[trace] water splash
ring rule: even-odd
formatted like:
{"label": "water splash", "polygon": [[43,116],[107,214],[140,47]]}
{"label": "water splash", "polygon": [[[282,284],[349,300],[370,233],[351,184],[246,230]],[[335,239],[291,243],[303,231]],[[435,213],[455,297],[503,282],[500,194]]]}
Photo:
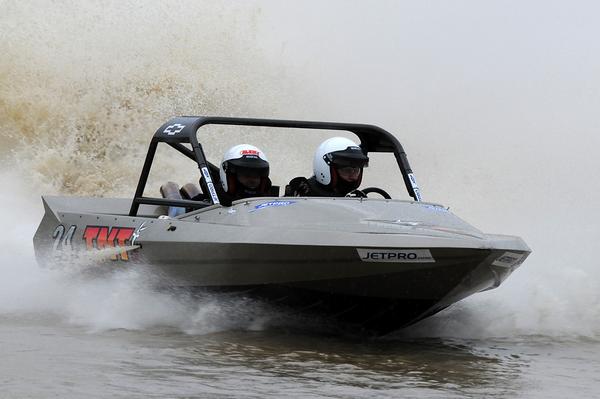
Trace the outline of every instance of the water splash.
{"label": "water splash", "polygon": [[[0,176],[0,208],[5,211],[2,238],[7,248],[0,261],[0,314],[49,314],[97,330],[116,328],[142,329],[157,326],[172,326],[188,332],[202,333],[231,328],[259,328],[265,316],[231,318],[233,305],[211,299],[196,300],[155,290],[152,277],[134,270],[118,271],[94,280],[85,277],[95,266],[95,258],[82,259],[58,270],[38,268],[30,241],[43,212],[38,195],[52,193],[107,196],[130,195],[152,133],[169,117],[182,114],[269,115],[275,108],[271,99],[285,85],[278,81],[279,71],[267,64],[253,40],[255,20],[261,11],[252,4],[223,5],[218,2],[180,2],[148,8],[131,3],[109,1],[95,4],[60,2],[50,7],[39,7],[33,4],[3,3],[0,72]],[[159,179],[179,173],[177,161],[170,161],[157,168]],[[169,26],[166,31],[155,26]]]}
{"label": "water splash", "polygon": [[[280,89],[276,71],[267,66],[260,51],[253,43],[253,25],[258,9],[251,5],[224,6],[214,2],[183,2],[151,8],[142,8],[135,4],[110,1],[106,3],[83,4],[58,3],[49,8],[26,4],[9,3],[0,18],[0,26],[4,26],[0,50],[4,55],[0,61],[0,142],[4,157],[11,151],[10,163],[45,192],[104,195],[129,194],[131,183],[137,177],[138,167],[154,130],[171,116],[184,114],[269,115],[275,108],[271,99]],[[18,24],[23,18],[33,23],[24,25]],[[177,170],[173,165],[166,165],[169,172]],[[170,26],[166,31],[155,26]]]}
{"label": "water splash", "polygon": [[[37,268],[30,240],[41,216],[40,193],[108,195],[130,195],[151,134],[167,117],[178,114],[208,114],[270,116],[282,108],[286,116],[296,108],[292,98],[278,99],[284,85],[282,71],[272,67],[255,44],[255,26],[262,13],[253,3],[224,5],[214,2],[177,2],[145,9],[133,3],[107,1],[93,4],[60,2],[44,8],[31,3],[3,2],[0,71],[0,164],[1,177],[0,209],[4,210],[2,239],[7,249],[0,260],[0,313],[50,313],[94,329],[119,328],[147,328],[165,324],[195,334],[222,328],[260,328],[263,322],[237,324],[217,302],[199,302],[152,291],[148,276],[123,271],[96,282]],[[531,114],[548,115],[547,109],[530,107],[536,99],[525,99],[515,105],[529,111],[502,109],[505,116],[513,112],[523,119],[497,121],[499,128],[477,136],[477,147],[471,141],[473,137],[457,128],[443,136],[437,135],[440,147],[418,147],[423,136],[432,137],[432,132],[445,132],[467,108],[453,90],[448,91],[458,108],[447,107],[440,118],[425,118],[432,126],[407,126],[389,116],[385,127],[393,131],[396,125],[419,133],[408,137],[410,154],[430,199],[448,198],[455,212],[487,231],[514,231],[524,236],[534,251],[523,267],[497,290],[474,296],[410,330],[416,336],[496,337],[535,334],[600,336],[600,282],[594,250],[598,229],[596,205],[598,180],[592,174],[598,164],[587,161],[564,168],[555,161],[558,146],[579,155],[595,152],[596,134],[586,147],[571,140],[538,143],[545,132],[521,136],[515,126],[531,124]],[[483,128],[498,117],[499,108],[491,105],[481,117],[477,111],[468,115]],[[178,161],[169,161],[157,168],[164,178],[180,172]],[[444,91],[437,86],[434,92],[423,95],[423,110],[429,110],[429,97]],[[353,120],[354,114],[338,109],[335,119]],[[550,131],[555,139],[567,123],[559,124]],[[429,81],[430,76],[414,73],[414,82]],[[557,180],[567,185],[564,191],[554,189]],[[577,186],[587,186],[586,195],[577,195]],[[564,103],[552,103],[557,116]],[[329,109],[318,104],[312,108],[324,113]],[[489,210],[510,209],[510,216]],[[511,154],[489,148],[510,148]],[[420,164],[432,165],[428,174]],[[396,104],[378,97],[381,104]],[[501,92],[510,100],[515,94]]]}

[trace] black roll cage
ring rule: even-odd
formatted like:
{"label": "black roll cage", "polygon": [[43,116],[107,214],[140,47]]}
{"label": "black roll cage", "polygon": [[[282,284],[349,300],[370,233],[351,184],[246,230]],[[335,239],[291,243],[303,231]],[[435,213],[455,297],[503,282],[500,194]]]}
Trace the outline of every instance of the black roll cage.
{"label": "black roll cage", "polygon": [[[408,192],[417,201],[421,201],[421,196],[405,152],[401,144],[392,134],[377,126],[364,124],[265,119],[225,117],[201,116],[183,116],[170,119],[157,130],[153,137],[148,150],[130,210],[129,216],[136,216],[141,204],[187,207],[196,209],[220,203],[213,182],[213,176],[218,175],[219,168],[207,161],[202,147],[197,138],[197,132],[200,127],[211,124],[242,126],[273,127],[324,130],[342,130],[354,133],[361,141],[360,146],[366,153],[373,152],[393,152],[396,159]],[[157,147],[159,143],[166,143],[170,146],[197,163],[200,173],[200,184],[203,191],[209,195],[207,201],[178,200],[142,196],[145,188]],[[184,144],[189,144],[191,148]]]}

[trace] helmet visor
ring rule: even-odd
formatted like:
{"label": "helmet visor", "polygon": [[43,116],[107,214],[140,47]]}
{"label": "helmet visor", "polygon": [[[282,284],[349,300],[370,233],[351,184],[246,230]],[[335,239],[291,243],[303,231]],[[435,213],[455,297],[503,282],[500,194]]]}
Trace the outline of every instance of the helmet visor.
{"label": "helmet visor", "polygon": [[333,164],[336,168],[349,167],[358,168],[362,168],[368,166],[369,158],[359,149],[346,148],[346,150],[333,152],[326,155],[330,156],[330,161],[329,163]]}
{"label": "helmet visor", "polygon": [[229,165],[229,171],[235,173],[239,171],[251,172],[253,174],[257,174],[261,176],[268,176],[269,172],[269,163],[266,161],[257,157],[244,157],[228,161]]}
{"label": "helmet visor", "polygon": [[227,161],[232,165],[236,167],[248,168],[259,169],[269,169],[269,163],[262,159],[255,157],[252,158],[246,157],[235,159]]}

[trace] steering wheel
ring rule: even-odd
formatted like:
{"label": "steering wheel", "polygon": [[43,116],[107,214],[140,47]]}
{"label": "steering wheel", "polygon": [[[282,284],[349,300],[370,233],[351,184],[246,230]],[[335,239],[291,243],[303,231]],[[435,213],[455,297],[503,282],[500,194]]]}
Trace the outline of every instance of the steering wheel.
{"label": "steering wheel", "polygon": [[345,197],[356,198],[367,198],[367,194],[361,190],[357,189],[355,189],[345,195]]}
{"label": "steering wheel", "polygon": [[391,196],[384,190],[380,188],[376,187],[370,187],[360,190],[355,190],[357,191],[361,191],[361,193],[365,195],[365,198],[369,193],[373,192],[376,193],[380,195],[384,198],[387,199],[391,199]]}

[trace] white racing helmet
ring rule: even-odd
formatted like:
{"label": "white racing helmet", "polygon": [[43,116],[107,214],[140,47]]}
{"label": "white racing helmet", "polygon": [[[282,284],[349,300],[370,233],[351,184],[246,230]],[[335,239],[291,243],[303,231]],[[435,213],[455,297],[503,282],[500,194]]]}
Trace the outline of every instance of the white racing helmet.
{"label": "white racing helmet", "polygon": [[[352,140],[342,137],[333,137],[321,143],[315,152],[313,167],[314,174],[318,182],[326,186],[334,184],[338,174],[334,171],[335,167],[352,166],[364,167],[368,165],[368,158],[357,144]],[[359,179],[357,186],[361,183]]]}
{"label": "white racing helmet", "polygon": [[220,169],[220,178],[222,186],[225,192],[235,192],[236,179],[235,176],[239,168],[254,169],[258,171],[261,177],[261,181],[266,181],[269,173],[269,165],[268,160],[264,153],[257,147],[247,144],[241,144],[229,148],[224,154]]}

